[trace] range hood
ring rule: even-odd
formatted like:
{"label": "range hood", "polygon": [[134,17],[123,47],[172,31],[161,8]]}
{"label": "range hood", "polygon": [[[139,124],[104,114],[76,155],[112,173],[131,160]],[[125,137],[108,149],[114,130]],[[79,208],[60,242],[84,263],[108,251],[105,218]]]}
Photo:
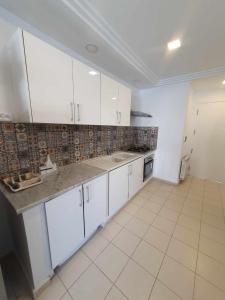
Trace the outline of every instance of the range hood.
{"label": "range hood", "polygon": [[148,118],[152,118],[152,115],[139,111],[133,111],[132,109],[131,114],[131,116],[134,117],[141,117]]}

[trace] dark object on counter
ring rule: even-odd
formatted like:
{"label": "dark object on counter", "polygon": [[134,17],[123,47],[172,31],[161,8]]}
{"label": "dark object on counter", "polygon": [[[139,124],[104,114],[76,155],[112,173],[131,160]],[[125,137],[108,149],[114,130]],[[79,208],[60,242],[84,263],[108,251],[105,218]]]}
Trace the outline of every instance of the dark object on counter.
{"label": "dark object on counter", "polygon": [[17,192],[42,183],[43,181],[40,175],[39,174],[35,174],[31,172],[29,172],[21,175],[9,177],[3,179],[4,184],[8,186],[12,192]]}

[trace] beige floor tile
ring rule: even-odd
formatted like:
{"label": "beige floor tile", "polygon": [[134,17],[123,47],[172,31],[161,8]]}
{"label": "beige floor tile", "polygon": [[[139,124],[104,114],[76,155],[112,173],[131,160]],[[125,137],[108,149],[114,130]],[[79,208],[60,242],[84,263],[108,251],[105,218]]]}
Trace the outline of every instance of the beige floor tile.
{"label": "beige floor tile", "polygon": [[[104,300],[109,291],[112,285],[112,284],[102,272],[98,270],[98,269],[95,265],[91,265],[74,284],[69,290],[70,295],[71,295],[74,300]],[[53,300],[54,298],[50,299]]]}
{"label": "beige floor tile", "polygon": [[202,236],[200,239],[199,250],[200,251],[205,254],[224,264],[225,266],[225,245],[222,244],[206,238]]}
{"label": "beige floor tile", "polygon": [[225,227],[224,218],[219,216],[215,216],[207,213],[203,213],[202,218],[202,220],[203,222],[223,230],[225,231]]}
{"label": "beige floor tile", "polygon": [[59,300],[72,300],[72,298],[69,293],[67,293]]}
{"label": "beige floor tile", "polygon": [[143,206],[144,202],[145,202],[145,198],[139,194],[137,194],[131,201],[131,203],[140,207]]}
{"label": "beige floor tile", "polygon": [[104,228],[100,231],[99,232],[103,237],[110,241],[121,231],[122,227],[122,226],[112,221],[111,221],[109,222],[108,222]]}
{"label": "beige floor tile", "polygon": [[150,226],[141,220],[137,218],[133,217],[125,226],[125,228],[139,237],[143,237],[144,235],[147,231],[149,227]]}
{"label": "beige floor tile", "polygon": [[187,267],[193,271],[195,271],[197,258],[197,250],[173,238],[172,238],[170,242],[169,249],[168,247],[167,255],[171,257],[182,264]]}
{"label": "beige floor tile", "polygon": [[178,220],[178,224],[183,226],[194,231],[198,233],[200,230],[200,221],[190,217],[186,216],[182,214],[181,214]]}
{"label": "beige floor tile", "polygon": [[163,253],[144,241],[142,241],[138,246],[134,253],[132,257],[135,261],[147,271],[156,277],[160,268],[164,255],[164,253]]}
{"label": "beige floor tile", "polygon": [[204,204],[203,207],[203,212],[206,213],[211,214],[215,216],[220,216],[221,218],[222,214],[221,208],[219,208],[209,204]]}
{"label": "beige floor tile", "polygon": [[123,271],[119,277],[116,283],[116,284],[121,291],[126,295],[129,300],[148,300],[155,278],[152,276],[142,268],[134,262],[131,259],[128,264]]}
{"label": "beige floor tile", "polygon": [[122,210],[114,216],[113,221],[122,226],[123,226],[128,223],[129,219],[130,220],[132,216],[125,211],[123,210],[125,209]]}
{"label": "beige floor tile", "polygon": [[131,202],[127,204],[124,208],[125,211],[130,214],[133,215],[136,213],[139,208],[140,207],[136,205]]}
{"label": "beige floor tile", "polygon": [[175,222],[173,222],[164,218],[163,218],[159,216],[157,216],[152,225],[157,228],[169,235],[172,235],[173,232],[175,227]]}
{"label": "beige floor tile", "polygon": [[110,280],[115,281],[118,276],[126,264],[129,258],[121,251],[116,247],[114,245],[110,244],[105,249],[96,259],[95,262],[96,264],[104,273]]}
{"label": "beige floor tile", "polygon": [[183,214],[190,217],[195,218],[199,220],[201,220],[202,210],[190,205],[185,205],[182,210],[182,214]]}
{"label": "beige floor tile", "polygon": [[204,278],[225,292],[225,267],[224,265],[205,255],[201,253],[200,252],[198,256],[197,269],[197,274]]}
{"label": "beige floor tile", "polygon": [[210,225],[203,223],[201,225],[201,235],[213,240],[214,240],[225,245],[225,236],[224,231]]}
{"label": "beige floor tile", "polygon": [[195,281],[195,287],[194,296],[194,300],[224,300],[225,298],[225,293],[218,289],[207,281],[197,275]]}
{"label": "beige floor tile", "polygon": [[123,229],[112,241],[112,243],[120,249],[126,254],[129,256],[133,253],[140,241],[140,238],[139,238],[125,229]]}
{"label": "beige floor tile", "polygon": [[114,285],[105,299],[106,300],[125,300],[127,299]]}
{"label": "beige floor tile", "polygon": [[173,291],[184,300],[191,300],[193,296],[194,280],[194,272],[190,271],[190,270],[179,263],[168,257],[166,257],[164,261],[158,276],[159,280],[161,281],[169,288]]}
{"label": "beige floor tile", "polygon": [[160,250],[164,252],[165,252],[167,248],[171,237],[169,236],[165,233],[157,229],[152,226],[151,226],[147,233],[145,234],[144,239],[146,241]]}
{"label": "beige floor tile", "polygon": [[152,212],[157,214],[160,210],[162,207],[162,205],[156,203],[151,201],[150,201],[146,203],[145,203],[143,207],[144,208],[148,210],[152,211]]}
{"label": "beige floor tile", "polygon": [[135,217],[136,217],[143,221],[147,224],[151,224],[154,220],[156,216],[156,214],[148,210],[143,208],[139,208],[139,210],[135,213]]}
{"label": "beige floor tile", "polygon": [[179,297],[174,293],[170,290],[163,284],[159,281],[157,280],[154,286],[151,296],[149,300],[177,300],[182,299]]}
{"label": "beige floor tile", "polygon": [[161,197],[156,195],[152,195],[150,199],[150,201],[160,205],[164,205],[165,201],[166,203],[166,198],[165,197]]}
{"label": "beige floor tile", "polygon": [[54,276],[47,288],[43,290],[41,294],[37,297],[37,300],[50,300],[54,299],[55,300],[59,300],[66,292],[66,290],[62,283],[59,279],[57,275],[55,276]]}
{"label": "beige floor tile", "polygon": [[179,215],[180,214],[175,211],[165,207],[163,207],[160,212],[159,215],[160,216],[165,218],[171,221],[176,222],[178,218]]}
{"label": "beige floor tile", "polygon": [[175,230],[173,234],[174,237],[179,240],[192,247],[197,249],[198,247],[199,237],[199,233],[197,233],[191,230],[179,225],[176,225]]}
{"label": "beige floor tile", "polygon": [[82,247],[82,251],[84,251],[87,256],[92,260],[94,260],[104,249],[108,244],[109,242],[108,240],[101,236],[101,234],[97,233]]}
{"label": "beige floor tile", "polygon": [[86,255],[85,255],[80,251],[79,251],[58,271],[58,275],[66,287],[68,289],[78,278],[88,267],[91,263],[91,262]]}

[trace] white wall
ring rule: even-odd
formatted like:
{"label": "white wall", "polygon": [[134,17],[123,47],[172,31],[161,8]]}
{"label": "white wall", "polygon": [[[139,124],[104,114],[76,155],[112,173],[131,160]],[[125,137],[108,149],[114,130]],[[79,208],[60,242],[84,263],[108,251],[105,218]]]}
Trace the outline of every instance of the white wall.
{"label": "white wall", "polygon": [[158,145],[155,158],[154,176],[164,180],[176,183],[178,182],[179,176],[180,162],[182,153],[183,137],[185,120],[189,94],[189,88],[190,86],[188,83],[179,84],[143,90],[134,95],[132,101],[132,109],[138,110],[152,114],[153,118],[133,118],[133,125],[144,126],[158,126],[159,128]]}
{"label": "white wall", "polygon": [[[190,165],[190,174],[197,177],[214,181],[225,182],[225,89],[219,87],[217,88],[211,88],[203,86],[197,89],[193,89],[189,105],[190,109],[188,115],[186,128],[187,128],[186,134],[188,135],[188,142],[184,150],[185,154],[191,154]],[[190,153],[192,148],[194,153]],[[207,86],[210,86],[209,82]],[[197,116],[197,110],[199,111]],[[195,135],[193,134],[195,129]]]}

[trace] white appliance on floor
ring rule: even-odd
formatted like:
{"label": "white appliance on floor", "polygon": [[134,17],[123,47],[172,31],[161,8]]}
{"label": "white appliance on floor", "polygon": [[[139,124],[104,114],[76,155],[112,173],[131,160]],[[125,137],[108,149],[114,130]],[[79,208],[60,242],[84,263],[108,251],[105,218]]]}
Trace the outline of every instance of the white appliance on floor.
{"label": "white appliance on floor", "polygon": [[190,157],[187,155],[186,155],[182,158],[181,163],[180,170],[180,174],[179,178],[181,181],[185,180],[186,176],[187,177],[189,169],[189,165]]}

